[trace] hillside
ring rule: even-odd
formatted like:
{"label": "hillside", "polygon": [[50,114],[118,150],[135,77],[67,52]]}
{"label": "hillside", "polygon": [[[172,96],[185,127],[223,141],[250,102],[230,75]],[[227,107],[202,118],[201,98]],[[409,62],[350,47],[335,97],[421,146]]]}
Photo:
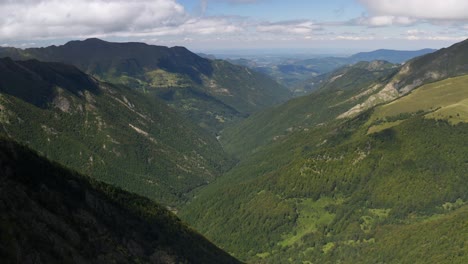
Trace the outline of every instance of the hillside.
{"label": "hillside", "polygon": [[369,109],[382,102],[389,102],[400,97],[405,95],[414,89],[419,87],[425,84],[441,80],[452,77],[468,74],[468,51],[468,39],[451,46],[423,56],[421,56],[409,61],[402,66],[398,73],[394,75],[392,79],[387,82],[375,96],[368,98],[365,102],[356,105],[341,115],[342,118],[353,116]]}
{"label": "hillside", "polygon": [[[413,60],[400,67],[389,67],[384,71],[372,72],[364,65],[344,68],[325,77],[317,91],[310,95],[294,99],[284,104],[249,117],[238,126],[225,129],[221,139],[226,149],[239,157],[241,162],[212,184],[197,192],[193,200],[182,209],[180,216],[214,241],[243,260],[258,263],[467,263],[468,248],[465,242],[468,229],[465,219],[467,215],[468,163],[466,156],[468,149],[468,89],[464,61],[452,59],[465,56],[462,42],[451,47]],[[437,71],[438,77],[418,69],[416,65],[423,69]],[[421,80],[409,90],[406,83],[414,84],[412,80]],[[441,62],[445,62],[452,71],[446,71]]]}
{"label": "hillside", "polygon": [[0,139],[0,259],[5,263],[166,263],[240,263],[189,228],[174,215],[161,206],[149,200],[96,181],[71,171],[55,163],[50,162],[29,149],[7,140]]}
{"label": "hillside", "polygon": [[398,70],[397,66],[383,61],[363,62],[350,66],[344,67],[323,77],[317,84],[316,92],[306,96],[295,98],[281,105],[264,110],[257,113],[233,126],[228,127],[222,132],[221,140],[226,150],[240,157],[252,152],[258,147],[271,143],[295,131],[307,130],[335,118],[355,105],[363,102],[378,91],[380,83],[384,82],[394,73]]}
{"label": "hillside", "polygon": [[[461,80],[451,79],[414,90],[414,100],[432,101],[425,107],[415,107],[403,113],[394,112],[402,106],[412,106],[407,96],[352,118],[336,120],[308,130],[299,130],[259,149],[214,183],[196,194],[196,198],[182,210],[180,215],[208,237],[240,258],[249,262],[272,263],[304,262],[335,263],[374,263],[378,260],[388,263],[466,263],[468,248],[465,242],[468,229],[465,219],[467,215],[468,164],[466,159],[468,136],[468,112],[458,111],[466,108],[466,88],[464,75]],[[434,87],[442,87],[447,91],[458,91],[457,96],[443,97]],[[450,115],[439,115],[437,111],[446,111],[454,106],[461,107]],[[374,126],[386,125],[387,121],[390,125],[371,131]]]}
{"label": "hillside", "polygon": [[100,82],[73,67],[58,63],[47,63],[31,60],[18,62],[8,59],[0,59],[0,112],[1,134],[29,146],[51,159],[88,175],[158,201],[167,205],[177,205],[184,202],[192,190],[213,180],[230,166],[231,162],[215,138],[180,116],[158,99],[149,97],[130,88]]}
{"label": "hillside", "polygon": [[299,89],[306,90],[315,90],[311,94],[293,99],[281,105],[259,112],[235,126],[228,127],[223,131],[221,140],[225,146],[225,149],[239,157],[245,154],[255,151],[257,147],[267,144],[295,130],[308,129],[330,120],[352,118],[380,104],[386,103],[404,96],[414,89],[428,83],[452,77],[468,74],[468,67],[465,59],[468,48],[468,41],[463,41],[452,46],[411,60],[401,66],[394,65],[377,61],[368,63],[364,62],[342,68],[329,74],[320,76],[308,81]]}
{"label": "hillside", "polygon": [[201,126],[214,133],[220,130],[225,124],[243,117],[255,111],[284,101],[289,98],[289,91],[265,75],[252,71],[247,68],[231,64],[225,61],[205,59],[182,47],[169,47],[150,45],[142,43],[116,43],[108,42],[98,39],[88,39],[83,41],[72,41],[60,46],[52,46],[44,48],[33,48],[22,50],[11,48],[0,49],[0,57],[11,57],[16,60],[33,59],[50,62],[60,62],[74,65],[83,71],[99,79],[128,86],[139,90],[151,96],[159,96],[175,109]]}

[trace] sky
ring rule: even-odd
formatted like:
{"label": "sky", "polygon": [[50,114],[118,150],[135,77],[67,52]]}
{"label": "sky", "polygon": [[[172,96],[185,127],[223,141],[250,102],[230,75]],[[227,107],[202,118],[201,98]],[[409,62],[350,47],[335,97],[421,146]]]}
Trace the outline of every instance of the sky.
{"label": "sky", "polygon": [[95,37],[110,41],[135,41],[168,46],[185,46],[195,51],[204,52],[239,50],[272,50],[294,52],[304,51],[327,52],[365,51],[383,48],[410,50],[425,48],[441,48],[468,38],[468,0],[206,0],[0,0],[0,46],[31,47],[63,44],[71,40]]}

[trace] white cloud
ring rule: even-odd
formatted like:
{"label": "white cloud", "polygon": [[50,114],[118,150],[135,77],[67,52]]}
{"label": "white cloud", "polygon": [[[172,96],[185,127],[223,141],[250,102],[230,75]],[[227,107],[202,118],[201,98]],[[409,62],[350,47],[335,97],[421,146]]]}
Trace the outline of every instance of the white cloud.
{"label": "white cloud", "polygon": [[382,16],[376,16],[366,17],[364,16],[356,19],[352,21],[354,23],[360,25],[368,26],[373,27],[379,27],[396,25],[399,26],[408,26],[416,23],[417,21],[418,20],[408,17],[399,17],[393,16],[386,15]]}
{"label": "white cloud", "polygon": [[0,39],[7,39],[18,40],[90,37],[120,36],[125,37],[164,36],[183,35],[182,39],[187,35],[229,34],[242,31],[241,23],[227,17],[193,17],[186,13],[183,7],[174,0],[40,0],[36,1],[28,0],[11,1],[7,0],[0,0]]}
{"label": "white cloud", "polygon": [[[403,40],[414,39],[450,40],[450,38],[458,38],[468,27],[468,4],[468,0],[463,1],[445,0],[436,1],[428,0],[359,0],[367,9],[366,15],[349,21],[327,21],[295,20],[278,22],[238,16],[208,16],[191,14],[176,0],[0,0],[0,42],[18,46],[24,45],[42,45],[57,41],[53,44],[70,39],[93,37],[124,40],[137,40],[144,39],[156,44],[160,43],[180,45],[186,43],[190,45],[197,44],[205,46],[216,42],[235,47],[244,43],[260,43],[272,45],[281,41],[295,45],[301,41],[311,43],[318,41],[377,41],[388,37]],[[442,33],[426,34],[411,28],[419,27],[418,22],[432,20],[432,26],[440,30],[453,26],[453,21],[457,21],[456,33]],[[271,0],[192,0],[202,3],[254,4]],[[385,29],[376,27],[393,26],[397,27]],[[406,28],[398,30],[394,29],[402,26]],[[355,35],[346,33],[351,30]],[[456,11],[452,9],[457,5]]]}
{"label": "white cloud", "polygon": [[113,0],[63,0],[33,1],[29,0],[11,1],[2,0],[0,4],[0,37],[5,39],[62,37],[121,32],[144,31],[163,26],[172,26],[182,24],[187,16],[182,6],[173,0],[141,0],[135,1]]}
{"label": "white cloud", "polygon": [[282,34],[288,34],[307,35],[312,33],[313,31],[322,29],[320,28],[322,27],[310,21],[285,21],[287,22],[271,23],[267,23],[259,25],[255,28],[257,32],[269,33]]}
{"label": "white cloud", "polygon": [[375,26],[381,26],[399,24],[410,24],[414,23],[418,20],[422,20],[434,22],[441,21],[461,21],[468,20],[468,1],[464,0],[359,0],[367,9],[369,13],[369,24]]}

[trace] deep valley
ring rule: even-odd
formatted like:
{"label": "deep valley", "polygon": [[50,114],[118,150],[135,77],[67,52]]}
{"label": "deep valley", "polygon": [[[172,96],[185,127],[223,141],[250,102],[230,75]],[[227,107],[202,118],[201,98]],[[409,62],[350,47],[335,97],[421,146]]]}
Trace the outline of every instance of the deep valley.
{"label": "deep valley", "polygon": [[[75,38],[42,36],[35,39],[48,45],[10,45],[6,42],[0,46],[0,263],[299,263],[468,263],[468,40],[432,37],[426,41],[453,41],[443,47],[400,50],[383,48],[346,55],[264,55],[260,49],[258,54],[217,58],[199,47],[198,53],[180,45],[221,43],[239,52],[234,41],[226,36],[233,36],[267,49],[274,44],[295,48],[288,38],[307,33],[300,39],[321,45],[339,43],[344,54],[352,41],[380,45],[378,33],[361,39],[356,32],[327,39],[328,27],[363,27],[362,32],[383,30],[390,18],[392,27],[410,27],[416,18],[378,12],[386,1],[358,1],[356,5],[368,8],[362,17],[341,21],[306,21],[266,22],[237,15],[221,16],[216,8],[229,6],[227,13],[263,5],[263,1],[201,1],[198,6],[175,0],[136,1],[124,8],[124,1],[98,1],[88,6],[91,16],[101,8],[116,16],[143,5],[150,15],[143,12],[127,31],[80,33]],[[159,30],[141,25],[172,5],[179,14],[169,19],[163,16]],[[121,25],[110,15],[90,24],[105,31]],[[7,27],[19,16],[12,16],[8,23],[0,19],[0,37],[17,44]],[[428,31],[405,29],[409,40],[414,47]],[[53,32],[55,15],[33,21]],[[424,24],[451,25],[448,19],[424,17]],[[7,1],[0,6],[14,15],[18,3]],[[188,33],[195,26],[206,26],[195,35],[206,37],[201,41]],[[223,25],[221,34],[211,26],[214,21],[241,24]],[[168,33],[180,19],[186,22],[174,33]],[[38,7],[59,3],[43,0]],[[457,18],[457,29],[468,18]],[[72,9],[66,19],[76,19]],[[185,36],[183,40],[169,41],[179,35]],[[86,23],[77,21],[77,27],[86,27]],[[171,47],[153,42],[178,44]],[[25,27],[25,37],[32,32]]]}

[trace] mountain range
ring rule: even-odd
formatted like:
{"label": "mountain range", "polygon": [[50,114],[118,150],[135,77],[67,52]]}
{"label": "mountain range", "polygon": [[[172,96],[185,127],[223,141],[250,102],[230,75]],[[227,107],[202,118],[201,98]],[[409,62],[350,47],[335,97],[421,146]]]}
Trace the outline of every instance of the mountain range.
{"label": "mountain range", "polygon": [[35,59],[47,62],[58,62],[74,65],[84,72],[98,79],[124,85],[133,88],[138,89],[149,96],[158,97],[164,100],[175,109],[196,123],[215,134],[228,123],[244,117],[255,111],[284,101],[289,98],[289,91],[265,75],[241,66],[237,66],[221,60],[211,60],[203,58],[182,47],[169,47],[150,45],[142,43],[116,43],[108,42],[98,39],[87,39],[83,41],[71,41],[61,46],[53,46],[42,48],[32,48],[26,49],[6,48],[0,49],[0,57],[10,57],[15,60]]}
{"label": "mountain range", "polygon": [[357,53],[347,57],[333,57],[331,56],[306,59],[290,58],[285,58],[281,60],[274,60],[270,63],[257,64],[254,60],[244,59],[238,59],[228,60],[232,63],[248,67],[259,72],[267,74],[280,83],[290,88],[295,97],[307,94],[311,90],[303,89],[304,84],[312,82],[314,78],[334,71],[341,67],[348,66],[363,61],[371,62],[377,60],[387,61],[396,64],[403,63],[413,58],[434,52],[434,49],[424,49],[412,51],[396,50],[380,49],[374,51]]}
{"label": "mountain range", "polygon": [[[136,43],[110,43],[95,38],[45,48],[29,49],[1,48],[0,63],[0,190],[0,256],[8,262],[77,263],[240,263],[234,258],[250,263],[464,263],[468,261],[467,226],[468,208],[468,92],[468,40],[434,52],[410,59],[406,62],[380,60],[352,62],[288,88],[307,95],[291,99],[287,89],[263,74],[225,61],[205,59],[181,47],[170,48]],[[360,59],[383,55],[403,59],[389,50],[355,55]]]}

